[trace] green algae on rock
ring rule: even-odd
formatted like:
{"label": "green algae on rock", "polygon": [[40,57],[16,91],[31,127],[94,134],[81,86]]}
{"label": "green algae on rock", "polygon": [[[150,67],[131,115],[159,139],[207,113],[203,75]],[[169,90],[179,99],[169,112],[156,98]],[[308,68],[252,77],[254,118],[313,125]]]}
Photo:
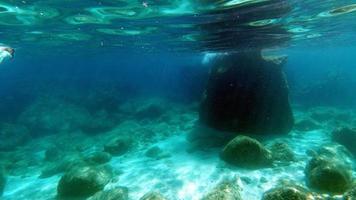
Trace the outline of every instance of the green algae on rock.
{"label": "green algae on rock", "polygon": [[271,152],[264,147],[261,143],[254,139],[246,136],[237,136],[226,145],[222,151],[220,155],[221,158],[228,163],[237,166],[247,168],[257,168],[270,166],[272,163],[272,157]]}
{"label": "green algae on rock", "polygon": [[214,189],[201,199],[202,200],[242,200],[240,193],[240,189],[236,182],[235,184],[234,182],[225,180],[218,184]]}
{"label": "green algae on rock", "polygon": [[168,200],[160,194],[161,193],[155,192],[150,192],[146,194],[139,199],[142,200]]}
{"label": "green algae on rock", "polygon": [[348,190],[351,186],[352,182],[352,176],[350,167],[334,158],[330,157],[320,156],[316,156],[310,160],[306,167],[305,171],[307,183],[309,187],[323,192],[335,194],[341,194]]}
{"label": "green algae on rock", "polygon": [[307,191],[308,190],[299,186],[280,186],[275,188],[274,188],[264,193],[262,200],[312,200],[314,199],[312,194],[311,193]]}
{"label": "green algae on rock", "polygon": [[288,145],[289,144],[287,144],[283,142],[274,142],[269,148],[270,152],[272,153],[272,157],[273,161],[284,162],[291,162],[296,160],[294,153]]}
{"label": "green algae on rock", "polygon": [[61,178],[58,184],[57,189],[57,194],[60,199],[71,198],[82,198],[89,197],[102,190],[107,183],[109,183],[111,176],[107,169],[101,168],[97,168],[86,166],[88,167],[80,167],[74,168],[64,174]]}
{"label": "green algae on rock", "polygon": [[97,192],[94,196],[91,197],[87,200],[128,200],[128,189],[124,187],[118,187],[120,188],[116,188],[104,191]]}

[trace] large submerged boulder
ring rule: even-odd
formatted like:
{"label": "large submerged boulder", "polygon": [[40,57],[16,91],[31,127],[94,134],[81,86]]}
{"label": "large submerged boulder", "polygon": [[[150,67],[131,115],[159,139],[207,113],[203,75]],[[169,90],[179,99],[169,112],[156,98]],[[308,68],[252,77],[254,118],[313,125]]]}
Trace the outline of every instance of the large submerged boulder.
{"label": "large submerged boulder", "polygon": [[106,184],[110,181],[110,174],[107,169],[103,168],[96,168],[88,166],[80,167],[74,168],[64,174],[61,178],[59,182],[57,187],[57,191],[59,199],[78,198],[85,198],[89,197],[102,190]]}
{"label": "large submerged boulder", "polygon": [[294,122],[293,116],[289,101],[288,87],[285,75],[281,69],[286,59],[284,58],[263,58],[260,51],[253,51],[251,52],[243,52],[220,56],[213,61],[209,79],[203,98],[200,109],[200,122],[218,130],[260,134],[283,134],[287,133],[292,129]]}
{"label": "large submerged boulder", "polygon": [[225,161],[230,164],[240,167],[249,168],[256,168],[270,166],[272,163],[272,156],[269,150],[266,149],[261,143],[254,139],[246,136],[237,136],[226,145],[221,153],[220,157]]}

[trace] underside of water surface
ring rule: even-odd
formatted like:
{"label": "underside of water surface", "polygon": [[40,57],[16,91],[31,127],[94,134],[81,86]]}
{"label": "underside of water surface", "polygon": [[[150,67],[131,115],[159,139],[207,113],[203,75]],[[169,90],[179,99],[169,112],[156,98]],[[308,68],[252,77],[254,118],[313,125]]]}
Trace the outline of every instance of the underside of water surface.
{"label": "underside of water surface", "polygon": [[9,200],[295,200],[356,200],[356,67],[355,53],[356,49],[356,1],[350,0],[146,0],[22,0],[0,0],[0,199]]}

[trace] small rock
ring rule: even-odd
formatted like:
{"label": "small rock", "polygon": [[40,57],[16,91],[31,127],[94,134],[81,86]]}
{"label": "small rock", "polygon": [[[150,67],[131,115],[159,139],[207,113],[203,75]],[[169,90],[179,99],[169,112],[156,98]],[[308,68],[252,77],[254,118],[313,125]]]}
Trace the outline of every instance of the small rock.
{"label": "small rock", "polygon": [[139,199],[141,200],[168,200],[159,193],[155,192],[150,192],[144,195],[144,196]]}
{"label": "small rock", "polygon": [[310,119],[304,119],[302,120],[297,122],[294,126],[295,130],[300,131],[310,131],[315,130],[320,128],[320,127],[317,123]]}
{"label": "small rock", "polygon": [[119,156],[124,154],[130,150],[130,149],[133,145],[133,141],[131,138],[125,137],[121,137],[105,145],[104,146],[104,152],[105,152],[109,153],[114,156]]}
{"label": "small rock", "polygon": [[240,190],[237,184],[234,183],[230,181],[224,181],[220,183],[219,183],[213,190],[201,199],[202,200],[242,200],[241,196],[240,195]]}
{"label": "small rock", "polygon": [[74,168],[68,172],[63,175],[60,180],[57,187],[57,193],[60,198],[79,198],[77,197],[84,198],[89,197],[102,190],[106,184],[110,181],[110,173],[106,169],[90,167],[80,167]]}
{"label": "small rock", "polygon": [[356,139],[356,129],[345,128],[341,128],[333,131],[332,136],[333,140],[338,143],[345,146],[355,157],[356,155],[356,147],[355,143]]}
{"label": "small rock", "polygon": [[293,152],[289,146],[288,145],[288,144],[281,142],[274,142],[269,149],[272,153],[272,157],[274,161],[286,162],[290,162],[295,161],[295,156]]}
{"label": "small rock", "polygon": [[159,159],[170,157],[170,155],[164,152],[163,151],[162,149],[156,146],[155,146],[153,147],[152,147],[146,151],[145,155],[148,157],[152,158]]}
{"label": "small rock", "polygon": [[106,152],[96,152],[94,153],[87,158],[88,161],[95,164],[104,164],[110,161],[112,157],[110,156],[112,155]]}
{"label": "small rock", "polygon": [[237,136],[226,145],[223,150],[221,154],[221,158],[228,163],[236,166],[248,168],[256,168],[270,166],[272,163],[272,157],[270,152],[260,143],[256,140],[252,138],[245,136]]}
{"label": "small rock", "polygon": [[262,200],[311,200],[313,199],[311,193],[310,193],[305,189],[301,187],[297,186],[282,186],[270,190],[264,193]]}
{"label": "small rock", "polygon": [[88,199],[89,200],[128,200],[128,189],[124,187],[120,187],[118,188],[117,188],[105,191],[101,191],[97,193],[93,196]]}

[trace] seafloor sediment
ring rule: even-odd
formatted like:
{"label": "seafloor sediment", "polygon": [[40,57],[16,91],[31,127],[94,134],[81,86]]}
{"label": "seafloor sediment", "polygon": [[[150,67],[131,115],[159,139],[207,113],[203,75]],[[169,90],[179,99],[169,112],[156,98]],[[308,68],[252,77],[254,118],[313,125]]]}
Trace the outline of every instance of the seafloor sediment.
{"label": "seafloor sediment", "polygon": [[[146,194],[147,197],[154,196],[174,200],[214,199],[214,195],[225,190],[234,192],[223,195],[227,198],[253,200],[262,199],[263,195],[272,188],[290,185],[298,185],[292,191],[299,191],[323,199],[322,195],[329,195],[336,199],[341,198],[347,191],[352,189],[352,179],[355,175],[353,153],[334,141],[337,128],[356,126],[356,113],[347,109],[328,107],[307,108],[294,105],[296,124],[294,129],[287,135],[279,137],[258,137],[259,145],[271,154],[269,165],[251,168],[230,164],[220,155],[225,145],[221,136],[206,128],[198,127],[198,104],[183,104],[157,98],[143,98],[131,100],[121,105],[115,112],[109,114],[105,112],[93,114],[79,105],[69,104],[59,99],[42,99],[30,106],[19,119],[19,124],[2,124],[2,132],[17,134],[15,138],[3,136],[0,146],[1,165],[6,179],[2,200],[34,199],[39,200],[48,200],[63,196],[79,193],[80,188],[69,186],[72,176],[84,177],[88,174],[97,181],[90,190],[83,193],[85,197],[96,196],[91,199],[103,199],[111,192],[125,199],[128,193],[128,199],[137,200]],[[318,178],[314,176],[315,166],[309,163],[312,158],[318,159],[326,156],[330,162],[334,157],[345,165],[345,171],[340,172],[347,182],[339,190],[318,184]],[[335,178],[328,179],[321,176],[321,179],[330,181],[329,185],[341,185]],[[278,192],[272,190],[263,198],[270,199]],[[61,106],[58,110],[43,105],[54,103]],[[345,137],[352,137],[352,128],[347,133]],[[324,163],[329,170],[334,164]],[[33,134],[32,130],[37,130],[42,133]],[[352,170],[351,178],[346,174]],[[101,189],[105,192],[98,193]]]}

